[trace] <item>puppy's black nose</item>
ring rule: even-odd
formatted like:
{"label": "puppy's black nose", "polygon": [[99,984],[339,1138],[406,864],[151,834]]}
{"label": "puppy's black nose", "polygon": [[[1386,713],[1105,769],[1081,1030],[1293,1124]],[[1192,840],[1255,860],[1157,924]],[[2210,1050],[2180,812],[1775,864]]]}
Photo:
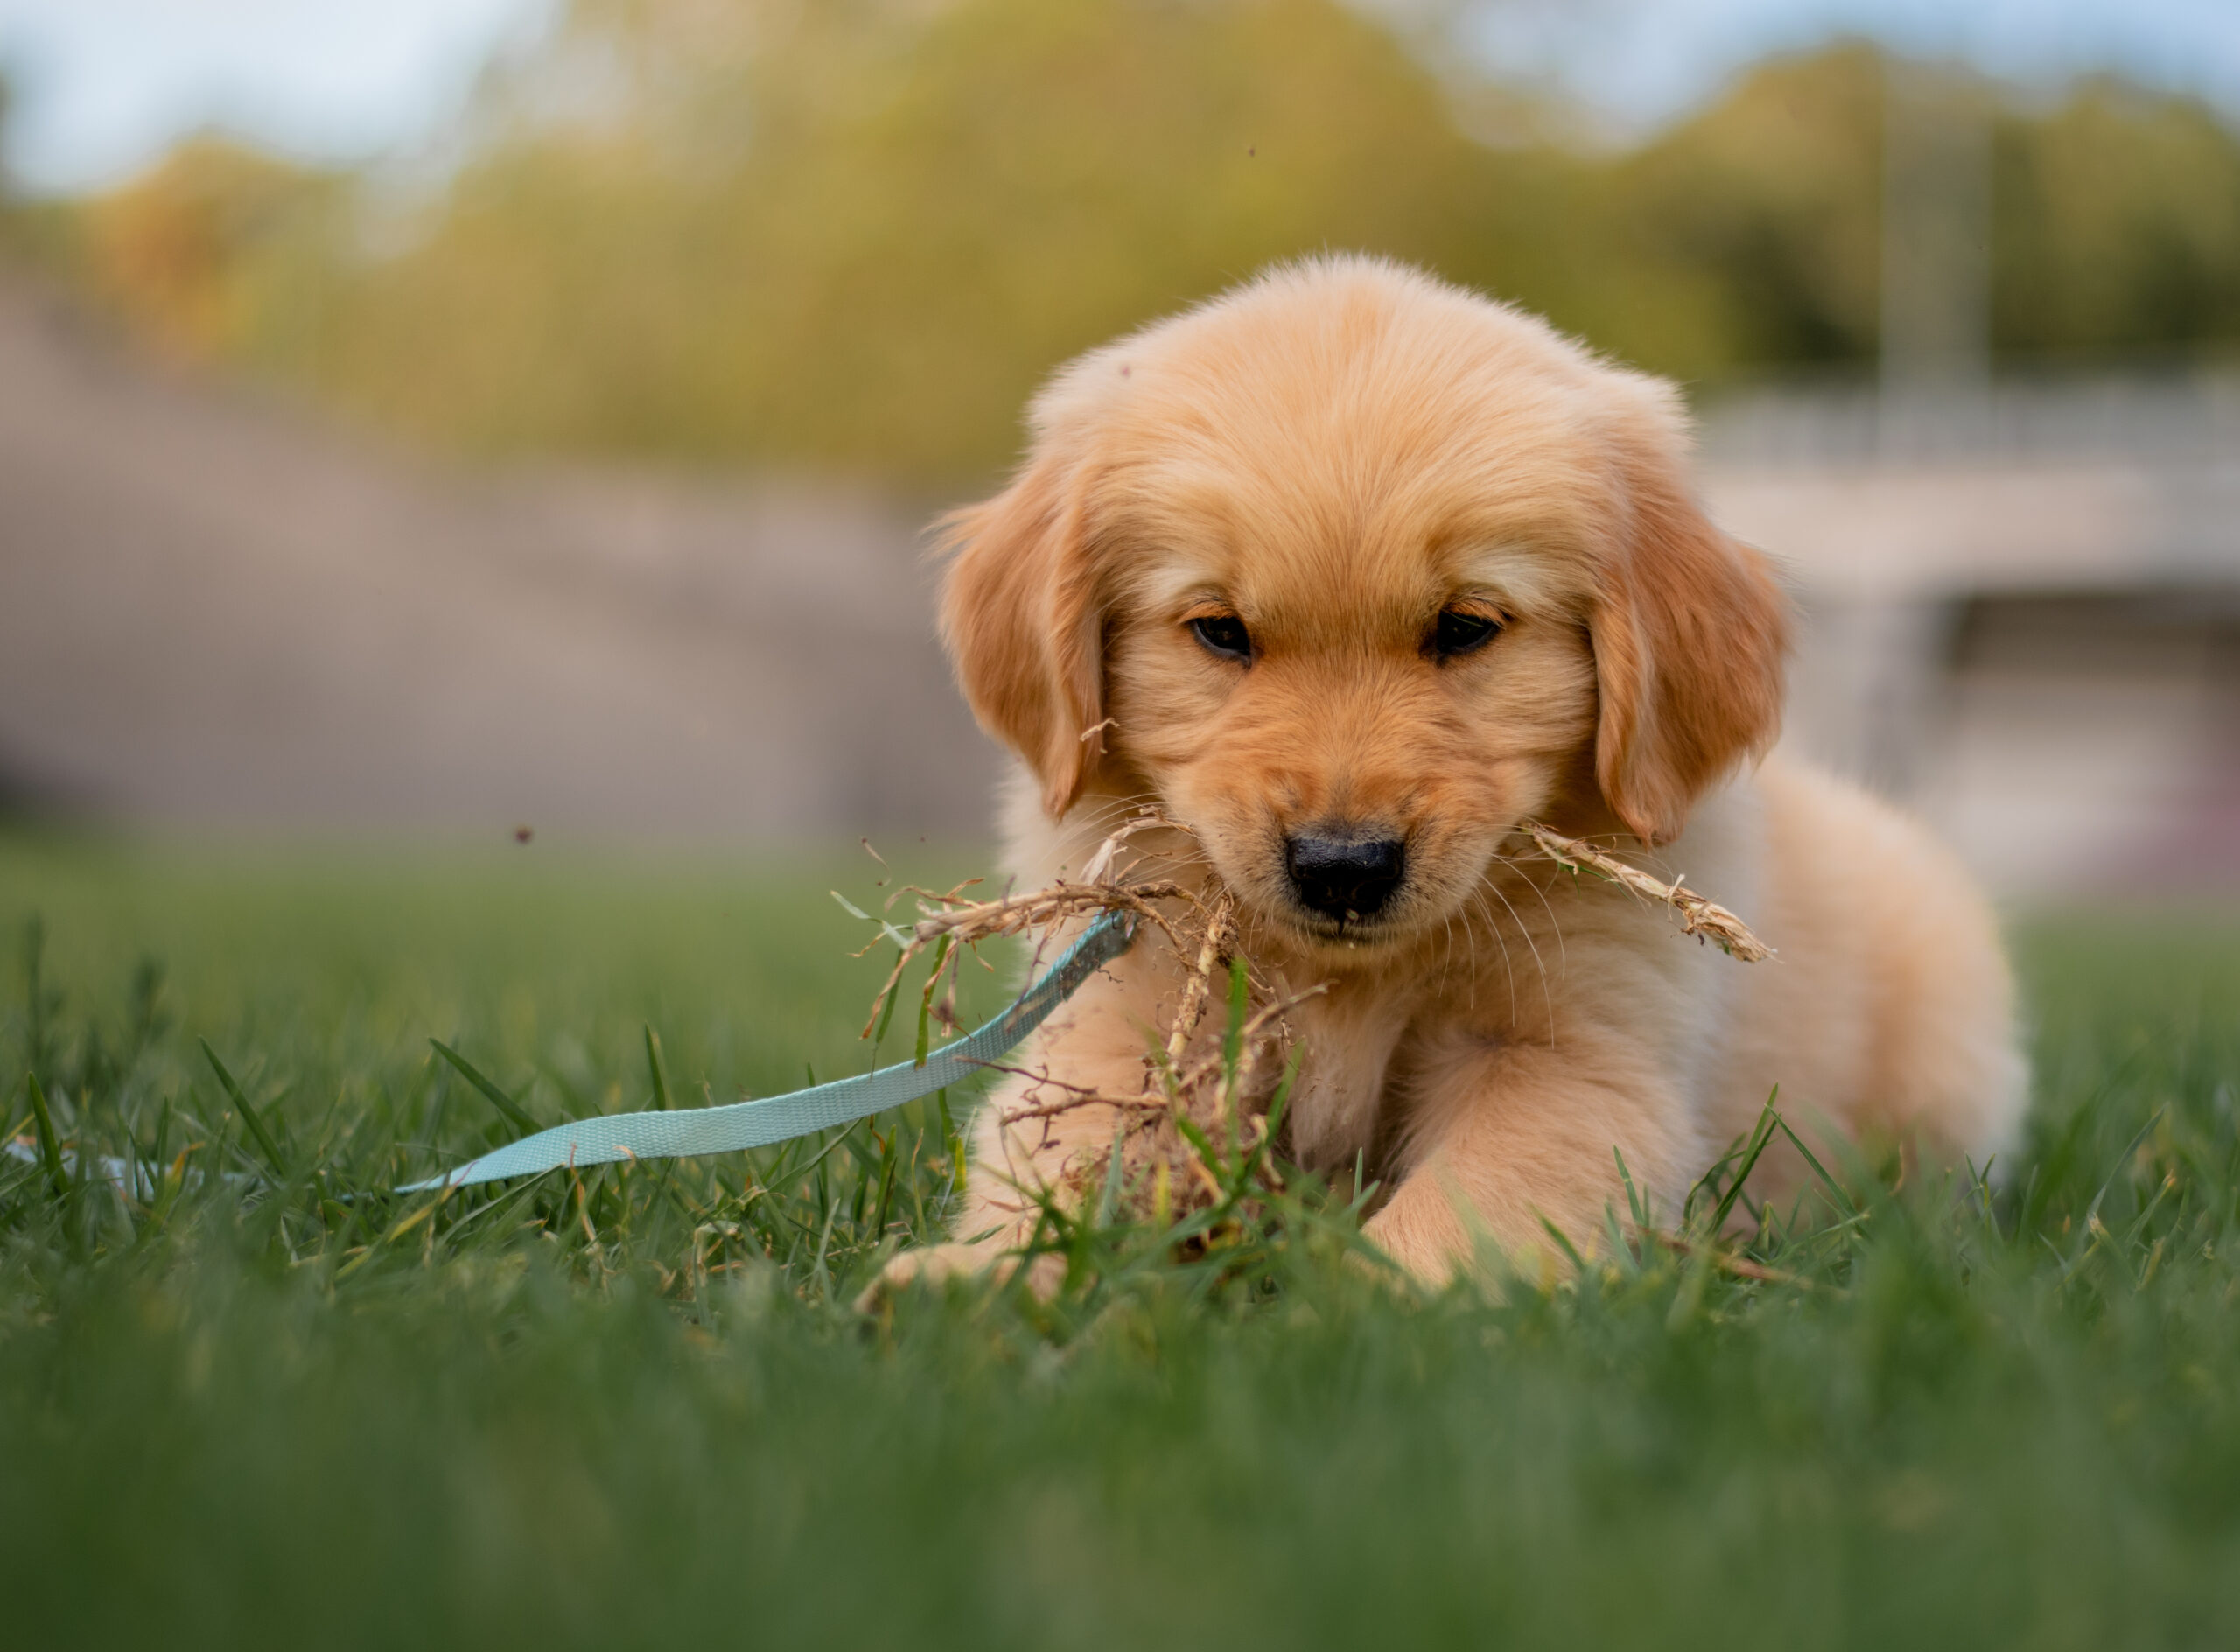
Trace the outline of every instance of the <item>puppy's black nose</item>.
{"label": "puppy's black nose", "polygon": [[1301,835],[1286,839],[1287,869],[1298,900],[1311,910],[1340,919],[1371,917],[1384,906],[1404,876],[1404,840],[1395,838],[1362,839],[1324,835]]}

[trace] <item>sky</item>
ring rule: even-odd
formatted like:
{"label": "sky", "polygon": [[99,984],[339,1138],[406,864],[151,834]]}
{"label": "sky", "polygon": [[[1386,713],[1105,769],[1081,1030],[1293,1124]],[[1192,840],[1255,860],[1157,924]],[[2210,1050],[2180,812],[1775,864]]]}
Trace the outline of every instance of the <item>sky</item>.
{"label": "sky", "polygon": [[[4,150],[12,175],[34,189],[63,192],[98,187],[131,175],[188,132],[214,125],[302,159],[354,163],[434,144],[457,115],[492,53],[534,39],[558,0],[0,0],[0,67],[16,92]],[[1869,35],[1910,52],[1968,58],[1997,75],[2047,84],[2097,67],[2209,97],[2240,116],[2240,0],[1437,0],[1466,15],[1465,37],[1477,53],[1506,73],[1556,86],[1586,100],[1616,130],[1646,130],[1711,96],[1741,66],[1771,52],[1803,49],[1842,33]],[[1421,0],[1357,0],[1407,9]]]}
{"label": "sky", "polygon": [[194,130],[215,125],[304,160],[356,161],[431,141],[458,113],[494,51],[532,36],[550,14],[549,0],[0,0],[0,67],[14,94],[4,153],[11,172],[35,189],[63,191],[98,186],[131,175]]}
{"label": "sky", "polygon": [[1466,32],[1482,56],[1510,74],[1544,80],[1583,96],[1618,128],[1642,130],[1669,120],[1712,95],[1741,66],[1771,52],[1804,50],[1841,35],[1866,36],[1911,55],[1964,60],[1999,78],[2054,87],[2080,74],[2113,70],[2150,85],[2202,95],[2240,118],[2240,0],[1480,0]]}

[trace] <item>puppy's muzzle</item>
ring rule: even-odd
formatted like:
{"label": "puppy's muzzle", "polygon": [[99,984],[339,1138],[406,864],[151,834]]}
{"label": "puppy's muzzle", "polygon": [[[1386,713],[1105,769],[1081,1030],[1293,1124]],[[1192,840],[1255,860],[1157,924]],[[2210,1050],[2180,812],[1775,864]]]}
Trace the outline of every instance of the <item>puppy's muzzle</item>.
{"label": "puppy's muzzle", "polygon": [[1286,837],[1286,868],[1297,899],[1307,909],[1343,922],[1374,917],[1388,902],[1405,876],[1405,844],[1404,839],[1364,836],[1339,829]]}

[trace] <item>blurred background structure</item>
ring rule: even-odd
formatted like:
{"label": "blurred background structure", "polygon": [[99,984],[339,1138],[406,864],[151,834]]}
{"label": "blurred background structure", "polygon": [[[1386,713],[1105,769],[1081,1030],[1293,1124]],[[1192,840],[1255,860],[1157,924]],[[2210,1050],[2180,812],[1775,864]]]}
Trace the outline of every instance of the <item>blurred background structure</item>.
{"label": "blurred background structure", "polygon": [[452,5],[204,0],[0,0],[0,63],[12,88],[0,207],[0,804],[25,812],[200,830],[750,840],[984,830],[995,758],[956,700],[932,638],[918,530],[935,509],[993,486],[1016,450],[1019,406],[1052,365],[1281,257],[1333,246],[1388,252],[1539,311],[1610,354],[1683,380],[1703,416],[1706,494],[1728,527],[1787,560],[1809,615],[1788,739],[1923,809],[2009,893],[2240,884],[2240,15],[2204,2],[1892,0],[483,0]]}

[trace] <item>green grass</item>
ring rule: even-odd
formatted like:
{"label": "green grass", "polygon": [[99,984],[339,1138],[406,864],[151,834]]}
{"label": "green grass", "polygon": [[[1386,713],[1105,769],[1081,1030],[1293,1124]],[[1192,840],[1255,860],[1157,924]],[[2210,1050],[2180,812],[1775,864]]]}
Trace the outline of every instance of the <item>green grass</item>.
{"label": "green grass", "polygon": [[[0,837],[0,1113],[30,1140],[36,1071],[60,1152],[80,1141],[151,1167],[146,1196],[127,1200],[43,1157],[0,1162],[0,1603],[10,1644],[1268,1646],[1301,1644],[2216,1646],[2240,1638],[2240,933],[2204,920],[2040,922],[2019,939],[2035,1021],[2040,1097],[2032,1140],[2006,1191],[1988,1198],[1844,1176],[1860,1214],[1760,1242],[1754,1256],[1805,1282],[1768,1285],[1657,1251],[1550,1295],[1408,1297],[1344,1264],[1344,1216],[1294,1204],[1188,1267],[1139,1232],[1074,1233],[1076,1284],[1047,1308],[1012,1290],[909,1298],[874,1322],[844,1306],[884,1247],[939,1220],[954,1148],[934,1110],[741,1160],[602,1172],[432,1200],[377,1193],[516,1128],[429,1047],[442,1038],[536,1120],[649,1102],[648,1026],[678,1105],[858,1068],[857,1030],[882,969],[826,889],[866,902],[873,866],[573,864],[534,852],[434,863],[173,853]],[[240,1086],[254,1129],[202,1054],[204,1038]],[[34,991],[24,940],[34,911],[45,924]]]}

